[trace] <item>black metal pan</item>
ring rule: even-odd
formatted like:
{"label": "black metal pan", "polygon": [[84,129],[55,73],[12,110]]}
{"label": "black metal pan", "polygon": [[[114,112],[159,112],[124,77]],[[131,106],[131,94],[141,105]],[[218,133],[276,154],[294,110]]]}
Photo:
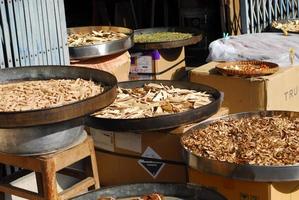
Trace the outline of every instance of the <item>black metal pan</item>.
{"label": "black metal pan", "polygon": [[137,81],[122,82],[117,85],[120,87],[127,88],[131,88],[142,87],[148,83],[156,83],[171,86],[178,88],[191,89],[198,91],[205,91],[212,95],[215,100],[209,104],[198,108],[174,114],[158,116],[154,117],[143,118],[129,119],[114,119],[102,118],[91,116],[88,117],[86,125],[90,127],[95,128],[111,131],[146,131],[163,130],[177,127],[189,123],[202,121],[208,118],[217,112],[220,107],[221,103],[222,97],[221,93],[217,90],[211,87],[204,85],[195,83],[179,81],[163,80],[141,80]]}
{"label": "black metal pan", "polygon": [[178,27],[162,27],[160,28],[156,28],[138,29],[134,31],[134,36],[136,35],[148,33],[165,32],[175,32],[188,33],[192,34],[192,37],[188,39],[172,41],[162,42],[141,43],[135,43],[132,49],[137,51],[142,50],[150,50],[165,49],[181,47],[191,45],[193,45],[201,41],[203,36],[202,32],[201,32],[194,28]]}
{"label": "black metal pan", "polygon": [[61,66],[32,66],[30,67],[23,67],[0,70],[0,83],[12,82],[13,81],[36,80],[61,79],[72,79],[81,78],[87,80],[91,80],[97,83],[104,85],[104,92],[98,95],[86,99],[62,106],[45,109],[33,110],[17,112],[0,112],[0,128],[10,128],[34,126],[56,123],[81,117],[90,114],[103,108],[111,104],[114,100],[116,96],[117,79],[111,74],[100,70],[79,67]]}
{"label": "black metal pan", "polygon": [[72,200],[97,200],[101,198],[108,197],[112,197],[118,199],[138,199],[135,197],[141,197],[141,196],[150,194],[155,192],[164,195],[164,200],[225,200],[225,198],[221,195],[215,191],[193,184],[182,184],[160,183],[143,183],[138,184],[134,184],[118,186],[105,188],[90,192],[77,197]]}

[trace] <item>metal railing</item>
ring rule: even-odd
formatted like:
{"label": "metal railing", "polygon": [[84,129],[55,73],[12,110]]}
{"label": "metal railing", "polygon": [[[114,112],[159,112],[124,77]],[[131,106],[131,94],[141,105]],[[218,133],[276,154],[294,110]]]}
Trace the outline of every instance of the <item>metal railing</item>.
{"label": "metal railing", "polygon": [[271,24],[273,20],[289,19],[298,18],[299,12],[299,0],[240,0],[241,14],[242,33],[252,33],[261,32]]}
{"label": "metal railing", "polygon": [[1,43],[0,48],[0,68],[36,65],[60,65],[69,64],[69,54],[67,44],[67,34],[65,14],[64,4],[64,0],[0,0],[0,39]]}

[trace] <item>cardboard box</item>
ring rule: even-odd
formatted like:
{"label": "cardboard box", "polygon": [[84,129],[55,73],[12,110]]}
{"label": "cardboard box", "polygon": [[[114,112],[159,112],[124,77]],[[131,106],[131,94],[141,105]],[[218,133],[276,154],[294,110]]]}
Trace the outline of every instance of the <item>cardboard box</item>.
{"label": "cardboard box", "polygon": [[110,152],[104,152],[100,150],[96,150],[96,156],[97,160],[101,186],[109,186],[116,185],[133,183],[156,182],[166,182],[187,183],[187,167],[183,163],[179,164],[174,164],[165,162],[157,161],[152,161],[144,160],[140,158],[136,157],[132,157],[125,155],[121,155],[113,154]]}
{"label": "cardboard box", "polygon": [[233,113],[262,110],[276,110],[299,111],[299,67],[294,67],[280,68],[279,71],[272,75],[253,78],[245,78],[229,76],[225,76],[215,73],[213,69],[217,63],[215,62],[210,62],[191,71],[189,75],[190,81],[193,82],[205,84],[213,87],[223,92],[224,92],[224,101],[222,105],[229,108],[230,112]]}
{"label": "cardboard box", "polygon": [[184,74],[185,70],[185,51],[183,46],[178,48],[164,49],[148,51],[135,53],[131,54],[131,58],[130,79],[133,80],[142,80],[146,79],[161,80],[172,80],[181,78]]}
{"label": "cardboard box", "polygon": [[[128,183],[145,182],[177,182],[186,183],[187,179],[187,168],[184,161],[184,152],[180,142],[181,135],[198,123],[193,123],[195,124],[180,127],[172,130],[165,130],[163,131],[139,133],[117,132],[107,131],[90,128],[88,129],[93,138],[96,149],[97,160],[101,185],[108,186]],[[222,116],[228,113],[228,108],[223,108],[212,117]]]}
{"label": "cardboard box", "polygon": [[130,62],[130,55],[127,51],[125,52],[119,53],[111,55],[94,58],[86,60],[72,60],[71,63],[72,66],[77,66],[93,68],[106,71],[112,74],[116,77],[119,82],[124,81],[128,81],[129,79]]}
{"label": "cardboard box", "polygon": [[189,178],[189,182],[199,184],[215,190],[226,197],[227,199],[232,200],[299,200],[299,181],[294,182],[276,183],[255,182],[235,180],[226,178],[219,176],[202,173],[197,170],[189,168],[188,170]]}
{"label": "cardboard box", "polygon": [[103,131],[90,128],[90,131],[95,143],[98,166],[101,185],[106,186],[140,182],[178,182],[185,183],[187,180],[187,168],[184,162],[183,155],[183,150],[180,144],[179,134],[172,134],[165,132],[132,133]]}

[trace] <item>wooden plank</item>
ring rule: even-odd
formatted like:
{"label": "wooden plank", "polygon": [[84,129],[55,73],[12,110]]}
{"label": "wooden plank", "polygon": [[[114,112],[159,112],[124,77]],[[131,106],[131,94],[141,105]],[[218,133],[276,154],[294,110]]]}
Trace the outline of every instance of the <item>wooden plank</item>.
{"label": "wooden plank", "polygon": [[[55,23],[55,19],[54,4],[54,0],[47,0],[46,2],[48,22],[49,30],[50,42],[50,46],[52,58],[52,64],[55,65],[59,65],[59,56],[58,47],[57,34],[57,29]],[[54,20],[53,18],[54,16]]]}
{"label": "wooden plank", "polygon": [[15,23],[15,14],[13,8],[13,1],[9,0],[10,1],[7,1],[8,19],[9,19],[10,33],[12,43],[13,61],[13,66],[17,67],[20,66],[20,62],[18,46],[16,26]]}
{"label": "wooden plank", "polygon": [[62,199],[69,199],[74,197],[79,194],[83,192],[88,188],[95,184],[95,182],[93,178],[89,177],[79,182],[67,189],[60,193],[61,200]]}
{"label": "wooden plank", "polygon": [[2,191],[6,193],[11,194],[22,197],[28,199],[40,200],[44,200],[44,198],[40,197],[38,194],[31,191],[29,191],[19,188],[13,186],[8,184],[0,184],[0,191]]}
{"label": "wooden plank", "polygon": [[41,171],[40,162],[32,157],[25,157],[13,155],[3,154],[5,153],[0,153],[0,163],[13,166],[18,167],[25,169],[30,169],[28,170],[36,171],[40,172]]}
{"label": "wooden plank", "polygon": [[42,13],[44,32],[45,45],[46,49],[47,63],[45,64],[49,65],[52,64],[52,56],[51,52],[50,37],[49,33],[48,18],[46,2],[49,0],[39,0],[43,3],[41,5],[42,9]]}
{"label": "wooden plank", "polygon": [[3,46],[4,53],[6,60],[6,64],[5,62],[6,67],[12,67],[13,65],[13,61],[11,48],[10,43],[11,45],[11,40],[9,32],[11,32],[8,30],[10,30],[7,18],[7,13],[5,4],[4,0],[1,0],[0,2],[1,18],[3,33],[3,39],[5,39],[1,42],[4,42],[4,48]]}
{"label": "wooden plank", "polygon": [[57,31],[57,36],[56,34],[57,39],[57,43],[59,55],[59,60],[57,64],[63,64],[64,62],[64,52],[62,47],[63,43],[62,35],[61,31],[60,18],[59,6],[58,1],[61,1],[59,0],[54,0],[54,5],[55,19],[55,23]]}
{"label": "wooden plank", "polygon": [[61,35],[62,41],[62,45],[64,57],[64,63],[61,64],[68,65],[70,64],[69,51],[67,41],[67,28],[66,23],[65,12],[64,1],[62,0],[58,0],[60,17]]}
{"label": "wooden plank", "polygon": [[39,46],[40,50],[39,53],[41,54],[41,58],[40,62],[42,65],[46,65],[47,63],[47,51],[45,41],[44,24],[43,19],[44,21],[42,10],[42,4],[41,0],[36,0],[37,9],[37,13],[39,18],[38,23],[39,24],[40,40]]}
{"label": "wooden plank", "polygon": [[85,141],[78,145],[72,148],[65,151],[47,155],[40,156],[37,158],[41,161],[46,161],[50,159],[52,159],[55,161],[56,165],[56,171],[58,171],[64,168],[66,167],[64,166],[69,166],[75,162],[76,162],[83,159],[84,158],[88,157],[90,155],[89,146],[90,140],[92,140],[89,136]]}
{"label": "wooden plank", "polygon": [[54,159],[51,159],[44,161],[42,165],[42,173],[41,171],[43,186],[44,199],[49,200],[53,200],[51,199],[57,200],[58,198],[57,186],[56,173],[56,163],[52,160]]}
{"label": "wooden plank", "polygon": [[100,188],[100,184],[98,171],[96,157],[94,146],[93,140],[89,140],[89,146],[91,154],[90,156],[90,160],[91,168],[92,172],[89,172],[89,168],[86,169],[86,172],[91,174],[89,175],[93,177],[95,182],[93,187],[90,189],[98,189]]}

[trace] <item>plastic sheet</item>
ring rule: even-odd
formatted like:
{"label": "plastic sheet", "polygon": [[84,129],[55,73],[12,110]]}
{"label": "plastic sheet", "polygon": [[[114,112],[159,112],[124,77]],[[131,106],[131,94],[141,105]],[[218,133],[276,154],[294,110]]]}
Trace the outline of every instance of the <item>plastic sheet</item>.
{"label": "plastic sheet", "polygon": [[260,60],[272,62],[279,64],[282,67],[291,66],[290,53],[290,49],[292,48],[295,50],[294,61],[293,65],[299,65],[299,34],[290,34],[287,36],[285,36],[281,33],[257,33],[255,34],[247,34],[235,36],[231,36],[227,38],[223,38],[212,42],[209,47],[209,55],[206,61],[228,61],[251,60]]}

